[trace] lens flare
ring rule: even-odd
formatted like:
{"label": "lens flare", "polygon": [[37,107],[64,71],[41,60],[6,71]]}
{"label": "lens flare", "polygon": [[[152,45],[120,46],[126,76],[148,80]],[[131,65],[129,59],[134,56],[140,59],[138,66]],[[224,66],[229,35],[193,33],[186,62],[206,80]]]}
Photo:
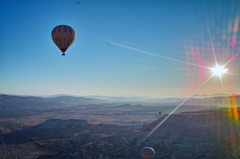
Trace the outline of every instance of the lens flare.
{"label": "lens flare", "polygon": [[216,66],[217,67],[211,68],[213,75],[216,75],[220,77],[221,79],[221,76],[229,71],[229,69],[224,67],[225,66],[219,66],[217,63]]}

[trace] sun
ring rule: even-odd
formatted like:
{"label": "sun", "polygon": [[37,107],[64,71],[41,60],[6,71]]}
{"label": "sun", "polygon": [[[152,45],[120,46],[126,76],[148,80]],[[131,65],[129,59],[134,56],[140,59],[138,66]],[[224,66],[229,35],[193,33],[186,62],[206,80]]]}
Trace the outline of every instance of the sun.
{"label": "sun", "polygon": [[221,79],[221,76],[229,71],[229,69],[224,67],[224,64],[223,66],[219,66],[217,63],[216,66],[213,68],[211,68],[213,75],[216,75],[220,77]]}

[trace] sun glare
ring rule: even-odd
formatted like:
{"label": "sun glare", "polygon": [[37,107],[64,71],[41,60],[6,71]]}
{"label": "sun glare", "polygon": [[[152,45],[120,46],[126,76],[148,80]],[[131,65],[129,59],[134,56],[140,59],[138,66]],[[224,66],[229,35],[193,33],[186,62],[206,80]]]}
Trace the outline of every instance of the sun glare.
{"label": "sun glare", "polygon": [[211,68],[213,75],[216,75],[220,77],[224,74],[228,72],[229,70],[230,69],[223,67],[225,66],[219,66],[217,63],[216,66],[217,67]]}

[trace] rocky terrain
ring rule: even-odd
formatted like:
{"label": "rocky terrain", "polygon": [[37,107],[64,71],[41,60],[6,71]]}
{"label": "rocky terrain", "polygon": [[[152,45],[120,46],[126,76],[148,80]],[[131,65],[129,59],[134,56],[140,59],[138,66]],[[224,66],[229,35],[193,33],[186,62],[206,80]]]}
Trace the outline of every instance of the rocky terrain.
{"label": "rocky terrain", "polygon": [[[182,112],[184,109],[197,107],[183,106],[185,108],[169,117],[160,127],[156,128],[158,124],[166,118],[168,114],[167,106],[160,109],[166,112],[161,115],[156,114],[160,108],[155,106],[148,106],[128,104],[122,104],[120,105],[116,104],[96,105],[77,105],[62,109],[62,111],[57,111],[51,112],[51,115],[41,116],[33,115],[29,116],[8,118],[2,117],[0,125],[0,137],[1,141],[0,146],[0,158],[7,159],[13,158],[26,159],[46,159],[50,158],[63,159],[73,158],[80,159],[141,159],[140,152],[142,147],[146,146],[150,146],[154,148],[156,152],[155,158],[172,159],[209,159],[216,158],[220,159],[231,158],[240,158],[240,124],[239,120],[240,112],[240,107],[220,107],[213,109],[206,106],[204,110],[190,111]],[[155,132],[145,140],[142,140],[155,128]],[[31,119],[36,124],[29,124]],[[64,114],[69,118],[62,118]],[[92,120],[95,115],[96,121]],[[168,106],[171,109],[175,106]],[[86,114],[78,113],[82,111]],[[106,120],[96,120],[104,118]],[[78,118],[74,118],[77,114]],[[120,122],[116,121],[123,120]]]}

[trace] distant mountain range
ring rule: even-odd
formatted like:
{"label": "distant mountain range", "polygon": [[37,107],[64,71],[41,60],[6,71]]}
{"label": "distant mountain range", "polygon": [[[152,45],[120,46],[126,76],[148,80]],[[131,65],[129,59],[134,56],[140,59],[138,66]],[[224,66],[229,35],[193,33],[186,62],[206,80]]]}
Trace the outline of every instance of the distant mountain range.
{"label": "distant mountain range", "polygon": [[[176,101],[182,100],[182,99],[186,97],[182,97],[164,96],[160,97],[142,96],[133,96],[129,95],[117,96],[110,96],[91,95],[87,96],[83,96],[85,97],[99,99],[108,100],[112,102],[120,102],[124,101],[133,102],[140,102],[138,101],[145,102],[153,102],[166,101],[170,102],[171,100]],[[233,95],[219,93],[217,94],[196,94],[191,98],[203,98],[220,97],[228,97]],[[63,95],[58,95],[61,96]],[[236,95],[239,96],[240,96],[240,95]]]}
{"label": "distant mountain range", "polygon": [[0,106],[16,106],[26,108],[36,108],[34,107],[40,108],[40,107],[44,108],[48,107],[49,108],[53,108],[70,107],[75,105],[84,104],[82,105],[92,104],[96,104],[108,102],[107,101],[99,99],[98,99],[83,97],[77,97],[64,95],[64,96],[49,97],[45,97],[27,96],[7,95],[1,94],[0,97]]}
{"label": "distant mountain range", "polygon": [[[0,94],[0,116],[5,117],[16,116],[35,115],[41,113],[63,109],[67,109],[73,107],[77,107],[80,105],[84,106],[91,105],[93,109],[93,107],[100,107],[98,106],[107,107],[111,107],[129,104],[128,107],[139,105],[146,106],[156,106],[160,107],[165,106],[176,106],[184,100],[183,98],[168,98],[162,99],[158,98],[124,97],[106,97],[98,98],[82,97],[63,95],[59,95],[51,97],[22,96]],[[218,96],[214,97],[196,98],[191,98],[186,101],[183,105],[194,106],[204,106],[215,107],[219,106],[223,107],[227,107],[229,104],[232,105],[232,96]],[[240,97],[239,95],[235,97],[237,102],[238,107],[240,104]]]}
{"label": "distant mountain range", "polygon": [[48,111],[49,112],[51,110],[64,109],[77,105],[83,105],[96,104],[105,103],[106,101],[98,99],[89,98],[83,97],[63,96],[47,98],[46,97],[26,96],[6,95],[2,94],[1,96],[0,94],[0,116],[3,117],[13,117],[30,115],[34,115],[44,113],[44,111]]}
{"label": "distant mountain range", "polygon": [[[103,96],[91,96],[83,97],[79,96],[61,95],[50,96],[46,97],[28,96],[8,95],[4,94],[0,94],[0,108],[7,107],[14,107],[28,109],[26,108],[32,109],[36,108],[40,109],[61,108],[65,108],[74,106],[79,105],[93,105],[107,103],[115,103],[138,104],[163,104],[168,103],[177,104],[181,102],[184,98],[176,98],[172,97],[166,98],[139,97],[125,97]],[[219,96],[219,94],[216,96],[204,96],[206,97],[199,96],[190,98],[186,101],[185,105],[193,104],[193,105],[202,103],[205,104],[217,104],[215,103],[223,104],[223,101],[231,102],[232,100],[232,96],[225,96],[223,95]],[[240,99],[240,95],[236,95],[235,97],[238,103]]]}

